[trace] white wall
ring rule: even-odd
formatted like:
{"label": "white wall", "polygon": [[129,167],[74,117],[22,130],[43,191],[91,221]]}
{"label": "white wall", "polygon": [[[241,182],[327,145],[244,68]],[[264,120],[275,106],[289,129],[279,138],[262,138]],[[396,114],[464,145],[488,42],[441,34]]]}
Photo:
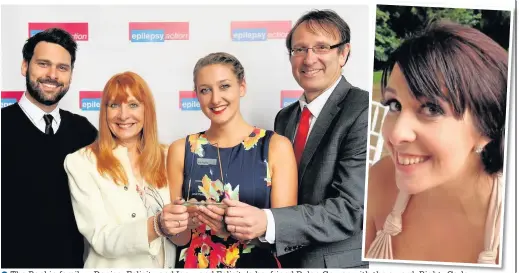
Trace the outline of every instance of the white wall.
{"label": "white wall", "polygon": [[[23,45],[28,36],[28,22],[88,22],[89,34],[88,42],[80,40],[71,88],[60,104],[62,108],[85,116],[97,127],[98,121],[98,111],[82,111],[79,107],[79,90],[102,90],[107,80],[116,73],[131,70],[141,75],[150,85],[157,104],[160,140],[168,143],[187,134],[207,129],[210,123],[201,111],[180,111],[179,106],[179,90],[193,90],[192,70],[198,59],[212,52],[223,51],[236,55],[244,66],[248,85],[248,92],[241,102],[242,112],[247,121],[256,126],[272,129],[275,116],[280,109],[280,91],[301,89],[293,78],[284,39],[248,42],[232,42],[230,35],[231,21],[292,21],[292,25],[305,12],[315,8],[331,8],[344,18],[351,28],[351,42],[352,52],[343,73],[351,83],[367,91],[371,87],[372,75],[372,49],[369,31],[371,23],[368,5],[311,6],[34,6],[25,5],[21,6],[2,6],[1,12],[2,58],[2,90],[25,90],[25,81],[20,72]],[[165,41],[161,43],[133,43],[129,41],[129,22],[174,22],[189,21],[189,40]]]}

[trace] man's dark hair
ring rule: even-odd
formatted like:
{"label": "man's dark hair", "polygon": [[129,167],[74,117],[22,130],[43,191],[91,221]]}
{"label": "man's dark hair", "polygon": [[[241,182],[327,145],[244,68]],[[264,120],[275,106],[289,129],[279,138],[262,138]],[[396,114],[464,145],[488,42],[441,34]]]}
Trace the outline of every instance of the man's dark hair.
{"label": "man's dark hair", "polygon": [[286,38],[286,47],[290,55],[292,47],[292,37],[297,27],[303,23],[308,22],[307,27],[311,32],[316,33],[323,31],[331,36],[335,38],[337,31],[340,36],[339,42],[344,44],[338,47],[340,53],[342,52],[345,46],[345,44],[350,42],[350,29],[348,25],[335,11],[331,10],[313,10],[303,15],[295,24],[289,33]]}
{"label": "man's dark hair", "polygon": [[47,42],[57,44],[61,46],[66,49],[69,53],[71,57],[71,68],[73,68],[75,61],[77,48],[77,44],[74,40],[70,33],[64,30],[57,28],[50,28],[46,30],[38,33],[34,35],[28,39],[23,47],[22,53],[23,55],[23,59],[28,63],[30,62],[33,56],[36,45],[40,42]]}

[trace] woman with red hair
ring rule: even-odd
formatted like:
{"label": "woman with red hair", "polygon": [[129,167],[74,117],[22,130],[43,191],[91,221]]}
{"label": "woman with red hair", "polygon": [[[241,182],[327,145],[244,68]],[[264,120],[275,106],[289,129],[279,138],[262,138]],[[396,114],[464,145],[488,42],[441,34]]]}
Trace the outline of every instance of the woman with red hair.
{"label": "woman with red hair", "polygon": [[78,228],[89,244],[84,267],[91,268],[111,268],[115,267],[132,268],[173,268],[176,248],[169,240],[175,229],[187,224],[187,213],[170,214],[183,206],[170,204],[170,199],[165,165],[167,149],[159,143],[158,137],[155,105],[151,91],[145,81],[138,75],[132,72],[124,72],[113,76],[106,84],[102,95],[99,119],[99,135],[95,142],[67,156],[64,164],[68,175],[73,207]]}

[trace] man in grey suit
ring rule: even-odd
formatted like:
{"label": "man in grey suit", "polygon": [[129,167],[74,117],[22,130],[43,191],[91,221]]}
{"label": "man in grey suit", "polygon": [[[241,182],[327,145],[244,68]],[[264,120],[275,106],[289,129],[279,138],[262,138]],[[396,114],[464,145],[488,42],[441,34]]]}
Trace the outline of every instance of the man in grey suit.
{"label": "man in grey suit", "polygon": [[368,267],[367,263],[361,260],[367,137],[368,119],[369,93],[353,86],[342,76],[342,67],[346,64],[350,51],[350,29],[346,22],[334,12],[329,10],[310,11],[298,20],[287,37],[286,45],[289,52],[293,76],[304,91],[303,96],[295,103],[282,109],[277,115],[275,121],[275,131],[293,141],[298,168],[299,181],[298,206],[263,210],[235,201],[225,200],[231,207],[227,210],[225,220],[228,230],[235,237],[241,240],[249,240],[257,238],[263,242],[272,244],[274,253],[280,258],[282,266],[286,268],[341,268]]}

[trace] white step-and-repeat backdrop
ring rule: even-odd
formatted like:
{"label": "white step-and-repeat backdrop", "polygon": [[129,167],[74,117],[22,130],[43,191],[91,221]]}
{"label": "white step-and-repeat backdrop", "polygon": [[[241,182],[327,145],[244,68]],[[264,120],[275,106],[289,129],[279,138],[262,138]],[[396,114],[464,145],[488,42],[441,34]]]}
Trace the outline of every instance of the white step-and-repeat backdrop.
{"label": "white step-and-repeat backdrop", "polygon": [[209,121],[198,108],[197,101],[194,97],[192,71],[197,60],[211,52],[224,51],[235,55],[243,64],[248,85],[247,94],[241,101],[241,110],[246,120],[255,126],[272,129],[276,113],[285,105],[297,99],[302,90],[292,76],[288,53],[285,47],[285,38],[290,29],[300,16],[311,9],[333,8],[349,24],[351,31],[351,55],[342,72],[351,83],[365,90],[371,90],[373,53],[372,36],[374,24],[368,5],[326,6],[34,6],[25,5],[21,6],[2,6],[1,12],[2,58],[2,107],[15,102],[25,89],[25,80],[20,71],[23,44],[29,36],[49,27],[58,26],[70,31],[78,42],[77,58],[70,90],[60,103],[61,108],[86,116],[97,128],[100,92],[109,78],[117,73],[129,70],[138,73],[147,81],[153,92],[157,107],[160,140],[167,144],[190,133],[208,129]]}

